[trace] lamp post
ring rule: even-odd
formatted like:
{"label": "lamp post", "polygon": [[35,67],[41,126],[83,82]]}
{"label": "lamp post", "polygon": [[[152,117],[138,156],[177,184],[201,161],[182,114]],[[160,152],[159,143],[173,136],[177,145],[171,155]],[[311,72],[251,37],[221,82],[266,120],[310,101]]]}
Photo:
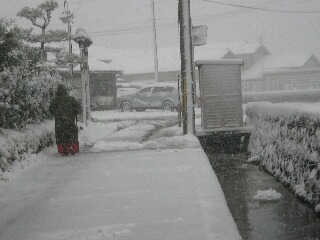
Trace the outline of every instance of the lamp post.
{"label": "lamp post", "polygon": [[88,54],[88,48],[92,43],[92,41],[84,29],[80,28],[76,30],[76,34],[73,36],[73,40],[79,44],[81,58],[81,62],[80,66],[81,70],[81,74],[82,96],[82,104],[83,116],[82,114],[84,124],[87,125],[87,119],[91,119],[90,99],[89,78]]}
{"label": "lamp post", "polygon": [[[61,22],[65,24],[67,23],[68,27],[68,34],[69,50],[69,54],[73,53],[72,52],[71,34],[71,22],[74,16],[71,13],[68,7],[68,2],[65,0],[64,5],[64,9],[60,18]],[[70,64],[71,84],[72,83],[73,75],[73,66],[74,65]]]}

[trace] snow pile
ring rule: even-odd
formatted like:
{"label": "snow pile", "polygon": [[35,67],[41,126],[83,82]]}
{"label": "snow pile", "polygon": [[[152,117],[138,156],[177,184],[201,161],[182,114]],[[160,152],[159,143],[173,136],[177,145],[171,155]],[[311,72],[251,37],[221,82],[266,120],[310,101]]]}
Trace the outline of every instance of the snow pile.
{"label": "snow pile", "polygon": [[[120,151],[146,149],[159,151],[169,148],[174,149],[186,147],[188,148],[201,147],[196,137],[182,134],[182,128],[177,126],[176,119],[171,113],[166,113],[158,111],[136,115],[134,112],[128,113],[122,113],[122,120],[116,115],[113,122],[110,117],[107,122],[89,122],[87,127],[80,123],[78,123],[80,129],[79,134],[80,152],[97,152]],[[54,129],[54,121],[46,121],[42,124],[28,125],[23,129],[19,131],[6,129],[0,129],[0,181],[7,181],[17,172],[26,167],[41,160],[41,156],[35,154],[45,147],[52,145],[56,148],[55,144]],[[99,117],[104,118],[108,115],[112,116],[113,111],[101,113],[95,112],[96,119],[102,121]],[[165,119],[158,118],[161,113],[167,118]],[[167,127],[168,117],[170,123],[175,125]],[[56,153],[56,149],[51,151]]]}
{"label": "snow pile", "polygon": [[256,201],[277,201],[284,197],[281,194],[277,192],[271,188],[268,190],[263,190],[265,191],[259,190],[258,189],[257,193],[252,199]]}
{"label": "snow pile", "polygon": [[260,164],[269,172],[286,185],[287,185],[300,197],[313,205],[320,204],[320,160],[319,156],[320,150],[320,109],[317,104],[287,103],[280,104],[262,103],[252,103],[246,105],[247,124],[251,124],[255,127],[250,139],[249,148],[252,157],[249,160]]}
{"label": "snow pile", "polygon": [[21,169],[25,168],[33,162],[38,162],[34,155],[42,149],[48,146],[53,144],[55,142],[54,131],[54,125],[53,121],[45,121],[44,123],[37,125],[29,125],[24,129],[20,131],[5,129],[1,129],[0,134],[0,181],[7,181],[10,177],[10,172],[16,172]]}
{"label": "snow pile", "polygon": [[[182,128],[176,125],[171,127],[166,127],[155,133],[154,132],[161,123],[159,120],[149,120],[149,124],[143,123],[138,119],[134,120],[102,123],[98,122],[92,122],[79,133],[80,148],[85,151],[90,152],[100,152],[117,151],[136,150],[145,149],[154,150],[158,150],[172,148],[170,149],[185,147],[191,148],[196,147],[200,147],[199,143],[196,137],[188,135],[183,135]],[[152,138],[148,137],[152,134]]]}
{"label": "snow pile", "polygon": [[178,114],[177,112],[165,111],[165,112],[157,110],[148,110],[144,112],[122,112],[118,110],[113,110],[109,111],[93,111],[92,114],[92,120],[95,122],[109,122],[120,121],[144,119],[145,120],[168,119],[166,118],[172,117],[177,118]]}

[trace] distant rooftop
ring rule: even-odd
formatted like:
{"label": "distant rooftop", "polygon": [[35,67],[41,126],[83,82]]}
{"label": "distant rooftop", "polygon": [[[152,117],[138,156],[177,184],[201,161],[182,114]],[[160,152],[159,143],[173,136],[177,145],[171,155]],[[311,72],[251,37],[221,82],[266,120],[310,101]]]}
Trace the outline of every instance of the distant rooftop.
{"label": "distant rooftop", "polygon": [[242,79],[257,79],[261,78],[263,73],[279,72],[287,70],[298,69],[304,67],[309,60],[313,60],[316,65],[320,66],[319,60],[311,53],[300,52],[300,53],[275,54],[268,55],[259,60],[250,68],[242,73]]}
{"label": "distant rooftop", "polygon": [[[150,73],[154,72],[154,60],[153,49],[141,50],[113,49],[101,46],[91,45],[88,50],[89,58],[89,66],[92,71],[105,71],[122,70],[126,74]],[[313,59],[318,64],[320,64],[318,59],[314,57],[311,53],[292,53],[288,54],[270,54],[257,61],[251,68],[243,72],[242,79],[252,79],[261,77],[262,72],[282,70],[302,67],[308,60]],[[268,50],[258,43],[238,42],[224,42],[222,43],[207,44],[195,47],[195,61],[204,60],[217,60],[225,58],[234,58],[235,55],[254,53],[259,47],[263,47],[268,54]],[[178,45],[173,47],[158,48],[158,67],[159,71],[175,71],[179,70],[181,65],[180,56],[180,50]],[[50,47],[68,50],[68,42],[51,43]],[[79,55],[79,48],[75,42],[73,42],[73,52]],[[80,70],[79,65],[74,70]]]}

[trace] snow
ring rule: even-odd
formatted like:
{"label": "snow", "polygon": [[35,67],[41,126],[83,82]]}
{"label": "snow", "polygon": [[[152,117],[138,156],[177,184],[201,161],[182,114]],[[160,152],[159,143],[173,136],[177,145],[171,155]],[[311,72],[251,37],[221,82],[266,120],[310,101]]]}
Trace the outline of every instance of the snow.
{"label": "snow", "polygon": [[0,170],[0,183],[2,179],[6,181],[14,178],[24,169],[30,167],[33,163],[37,163],[38,160],[35,154],[42,146],[52,143],[54,140],[54,130],[53,132],[54,123],[51,121],[44,121],[41,125],[37,124],[31,125],[27,125],[24,129],[20,131],[8,129],[0,129],[0,166],[4,172]]}
{"label": "snow", "polygon": [[72,38],[75,41],[79,43],[80,42],[85,43],[85,45],[90,46],[92,44],[92,40],[91,39],[87,33],[85,29],[81,28],[78,28],[76,31],[76,32]]}
{"label": "snow", "polygon": [[254,197],[253,195],[253,200],[258,201],[277,201],[282,199],[283,198],[282,194],[281,194],[270,188],[269,190],[258,190],[256,195]]}
{"label": "snow", "polygon": [[246,111],[247,117],[246,122],[254,127],[251,135],[248,149],[249,149],[251,156],[250,160],[260,164],[260,166],[273,175],[280,181],[291,189],[297,195],[312,205],[319,204],[319,166],[319,158],[318,151],[320,139],[319,130],[320,109],[318,103],[281,103],[276,104],[268,103],[251,103],[246,105]]}
{"label": "snow", "polygon": [[249,103],[248,102],[247,107],[252,107],[254,110],[255,114],[261,114],[259,115],[267,114],[275,116],[275,115],[288,116],[293,114],[302,113],[309,113],[316,114],[316,115],[320,114],[320,110],[319,103],[298,103],[300,102],[292,103],[278,103],[262,102],[260,103]]}
{"label": "snow", "polygon": [[[125,113],[114,111],[93,112],[93,117],[100,122],[89,122],[88,126],[79,125],[83,128],[79,133],[80,153],[74,156],[66,157],[59,156],[55,146],[48,148],[36,155],[30,155],[29,161],[35,163],[23,171],[16,172],[14,167],[10,174],[18,174],[9,181],[0,183],[0,239],[30,239],[34,240],[89,239],[191,239],[241,239],[234,221],[227,206],[222,190],[209,162],[196,137],[192,135],[182,135],[182,128],[177,127],[177,112],[154,111],[139,113],[133,112]],[[163,128],[150,137],[150,133],[160,126]]]}
{"label": "snow", "polygon": [[136,120],[149,119],[147,120],[155,119],[153,120],[160,119],[164,119],[168,117],[174,117],[178,116],[178,112],[168,112],[170,111],[165,112],[157,110],[151,111],[153,110],[151,110],[144,112],[122,112],[118,110],[112,110],[110,111],[100,111],[92,112],[92,117],[93,121],[103,121],[101,122],[112,121]]}
{"label": "snow", "polygon": [[[5,176],[10,181],[0,182],[0,239],[9,239],[55,240],[64,239],[162,239],[241,239],[234,221],[227,206],[222,190],[209,162],[196,137],[182,134],[182,128],[177,126],[177,112],[150,111],[142,112],[99,111],[91,113],[95,122],[89,122],[88,126],[80,125],[79,139],[81,152],[75,156],[65,157],[58,156],[55,145],[35,154],[27,151],[25,160],[15,162]],[[24,140],[44,130],[49,131],[53,129],[54,121],[47,121],[42,126],[30,125],[22,132],[2,129],[0,141],[2,150],[8,145],[6,137]],[[274,104],[277,113],[285,115],[300,111],[305,111],[317,114],[319,109],[317,104]],[[251,198],[255,201],[270,202],[282,200],[282,195],[271,188],[267,190],[260,190]],[[306,187],[303,181],[293,186],[296,195],[307,196]],[[259,103],[256,108],[262,113],[273,113],[272,107],[267,103]],[[286,172],[292,173],[295,167],[290,161],[285,167]],[[315,180],[316,169],[307,173],[308,180]],[[196,126],[200,123],[200,109],[196,109]],[[315,160],[319,157],[316,153],[309,153]],[[316,204],[315,211],[320,213],[320,205]],[[30,139],[30,142],[37,142],[38,138]],[[244,107],[252,110],[250,104]],[[267,149],[266,154],[272,153]]]}
{"label": "snow", "polygon": [[[101,61],[95,59],[91,57],[88,58],[88,62],[90,69],[90,71],[96,72],[107,71],[105,72],[112,71],[119,71],[121,70],[116,67],[115,67],[111,64],[107,64]],[[76,71],[80,71],[80,65],[78,65],[73,68],[75,72]],[[70,71],[70,69],[68,68],[59,68],[60,71]]]}

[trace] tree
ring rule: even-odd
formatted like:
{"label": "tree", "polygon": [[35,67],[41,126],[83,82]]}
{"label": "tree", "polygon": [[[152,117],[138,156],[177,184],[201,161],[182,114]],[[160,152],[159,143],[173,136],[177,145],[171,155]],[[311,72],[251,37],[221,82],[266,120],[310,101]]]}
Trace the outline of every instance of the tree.
{"label": "tree", "polygon": [[8,31],[7,27],[9,26],[9,22],[8,22],[4,19],[0,19],[0,37],[1,35],[0,44],[0,71],[1,73],[4,69],[6,67],[17,64],[17,59],[13,58],[10,57],[10,52],[15,49],[17,49],[19,45],[19,41],[14,37],[14,33],[12,31]]}
{"label": "tree", "polygon": [[57,1],[52,0],[48,0],[43,3],[39,5],[35,8],[24,7],[21,11],[17,13],[17,16],[25,18],[31,21],[34,26],[41,28],[42,34],[30,34],[26,40],[32,42],[41,42],[41,57],[44,58],[44,44],[48,42],[57,41],[62,41],[68,39],[68,34],[66,31],[58,30],[53,31],[53,30],[46,32],[46,28],[47,28],[50,22],[51,18],[51,14],[58,6]]}
{"label": "tree", "polygon": [[12,128],[19,129],[30,123],[37,123],[50,116],[48,110],[49,104],[53,96],[56,85],[60,82],[61,78],[57,73],[56,68],[48,64],[44,61],[39,62],[39,57],[35,49],[24,44],[21,37],[23,35],[28,34],[28,31],[14,27],[12,28],[9,22],[0,19],[0,128]]}

